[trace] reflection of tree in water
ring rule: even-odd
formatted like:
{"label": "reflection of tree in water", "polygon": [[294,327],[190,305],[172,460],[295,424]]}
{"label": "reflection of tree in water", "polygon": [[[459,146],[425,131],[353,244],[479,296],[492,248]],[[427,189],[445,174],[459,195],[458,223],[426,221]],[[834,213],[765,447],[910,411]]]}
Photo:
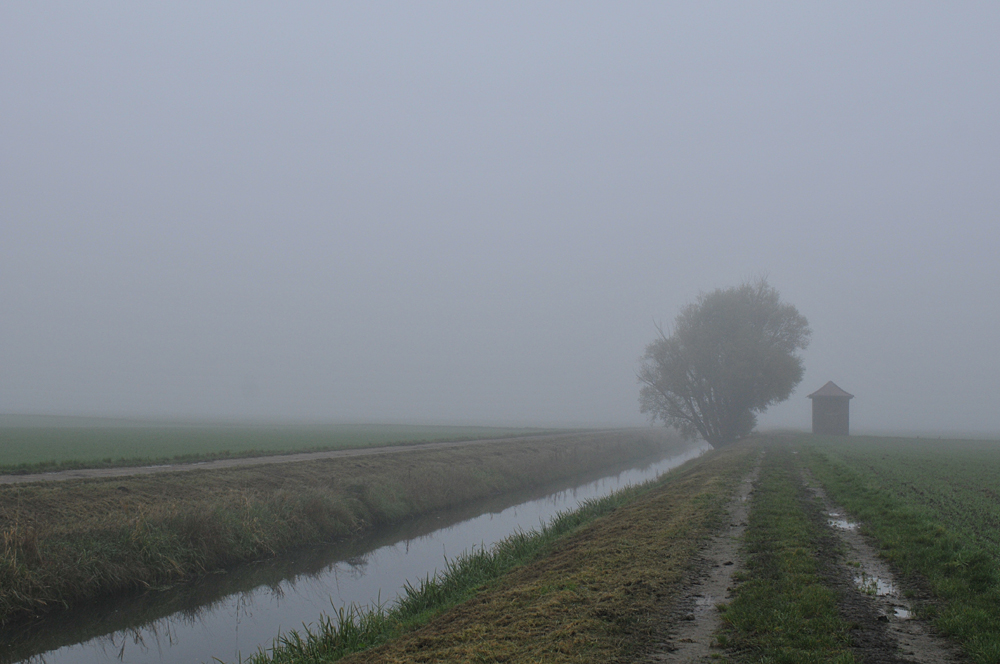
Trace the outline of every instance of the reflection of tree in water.
{"label": "reflection of tree in water", "polygon": [[557,506],[579,498],[582,492],[617,485],[624,472],[648,471],[654,464],[664,461],[660,456],[637,464],[633,462],[541,486],[487,498],[408,520],[404,523],[370,532],[351,540],[303,548],[275,558],[243,565],[228,571],[207,574],[195,580],[160,589],[120,596],[111,601],[59,612],[41,619],[8,626],[0,640],[0,664],[26,661],[40,664],[46,661],[44,654],[68,646],[90,642],[125,662],[132,647],[146,653],[150,647],[167,648],[176,644],[178,628],[205,625],[205,616],[232,606],[238,632],[241,622],[252,617],[254,605],[281,602],[287,593],[294,593],[304,585],[326,586],[324,579],[332,577],[339,593],[338,575],[344,574],[356,581],[367,575],[372,552],[383,547],[402,544],[408,553],[410,543],[423,540],[442,530],[448,530],[465,521],[483,515],[493,516],[530,501],[544,500],[548,504]]}

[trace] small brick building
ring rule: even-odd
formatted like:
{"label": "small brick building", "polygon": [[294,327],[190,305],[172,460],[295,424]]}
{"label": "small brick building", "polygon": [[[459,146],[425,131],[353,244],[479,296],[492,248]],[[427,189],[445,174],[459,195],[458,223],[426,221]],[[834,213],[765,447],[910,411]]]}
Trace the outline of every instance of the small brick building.
{"label": "small brick building", "polygon": [[807,397],[812,400],[812,432],[816,434],[849,436],[849,401],[854,395],[847,393],[831,381]]}

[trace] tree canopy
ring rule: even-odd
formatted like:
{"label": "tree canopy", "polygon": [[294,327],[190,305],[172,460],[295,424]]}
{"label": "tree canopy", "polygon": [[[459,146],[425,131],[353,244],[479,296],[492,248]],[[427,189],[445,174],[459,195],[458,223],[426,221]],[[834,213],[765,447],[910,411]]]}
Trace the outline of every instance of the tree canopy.
{"label": "tree canopy", "polygon": [[700,436],[716,447],[728,445],[749,435],[756,425],[758,415],[772,405],[786,400],[803,376],[803,361],[796,351],[807,348],[811,332],[808,322],[793,305],[782,302],[779,294],[763,277],[729,289],[719,289],[699,296],[697,301],[684,307],[676,318],[672,333],[668,336],[659,328],[659,337],[647,346],[639,371],[641,412],[676,428],[687,438]]}

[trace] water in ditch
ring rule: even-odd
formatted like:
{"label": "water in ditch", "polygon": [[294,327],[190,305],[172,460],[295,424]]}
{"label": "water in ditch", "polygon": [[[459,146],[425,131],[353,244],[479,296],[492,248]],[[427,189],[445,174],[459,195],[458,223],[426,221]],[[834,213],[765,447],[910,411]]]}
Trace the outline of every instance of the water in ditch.
{"label": "water in ditch", "polygon": [[445,561],[473,547],[487,547],[519,529],[527,530],[551,519],[557,512],[573,509],[586,500],[601,497],[625,486],[645,482],[705,452],[706,445],[683,446],[662,457],[626,465],[544,487],[485,500],[456,509],[434,513],[353,541],[305,548],[292,553],[181,584],[53,615],[33,624],[6,626],[0,636],[0,663],[29,662],[41,664],[178,663],[236,661],[270,645],[278,633],[314,623],[319,615],[349,604],[368,605],[378,602],[391,603],[407,581],[415,582],[444,568]]}

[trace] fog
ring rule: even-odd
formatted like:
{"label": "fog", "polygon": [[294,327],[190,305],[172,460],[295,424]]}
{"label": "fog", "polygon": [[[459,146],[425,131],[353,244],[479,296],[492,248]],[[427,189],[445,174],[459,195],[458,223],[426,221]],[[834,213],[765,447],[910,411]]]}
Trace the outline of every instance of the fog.
{"label": "fog", "polygon": [[699,293],[762,274],[809,319],[813,332],[804,379],[790,399],[761,417],[761,427],[809,427],[811,393],[830,379],[851,393],[854,431],[1000,432],[1000,266],[999,3],[144,3],[87,3],[4,3],[0,11],[0,413],[303,421],[376,421],[641,426],[635,372],[647,342]]}

